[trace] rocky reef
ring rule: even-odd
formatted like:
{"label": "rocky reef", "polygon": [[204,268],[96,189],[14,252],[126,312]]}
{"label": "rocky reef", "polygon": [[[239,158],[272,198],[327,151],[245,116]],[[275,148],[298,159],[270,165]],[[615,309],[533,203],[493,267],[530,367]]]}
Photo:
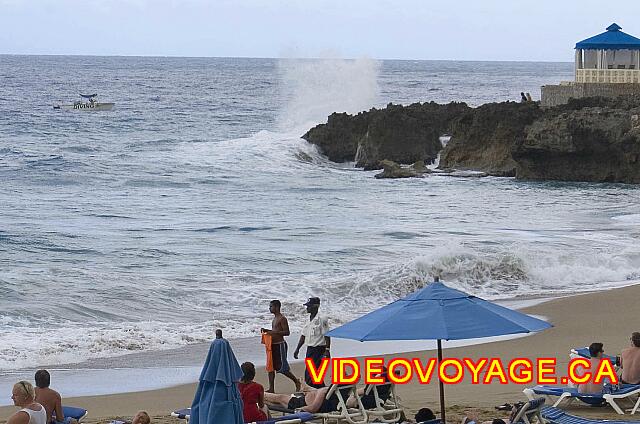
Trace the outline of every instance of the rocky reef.
{"label": "rocky reef", "polygon": [[[497,176],[514,176],[519,179],[640,183],[640,99],[633,97],[613,98],[585,98],[571,101],[565,105],[544,109],[536,102],[522,103],[507,102],[486,104],[473,109],[463,103],[438,104],[434,102],[404,106],[390,104],[384,109],[375,109],[352,116],[344,113],[330,115],[326,124],[317,125],[302,137],[315,145],[331,160],[339,162],[355,161],[357,167],[368,169],[386,169],[379,177],[396,177],[421,176],[422,172],[397,165],[417,162],[432,163],[440,153],[439,169],[478,171]],[[450,134],[450,141],[443,147],[439,137]]]}
{"label": "rocky reef", "polygon": [[431,170],[425,167],[423,161],[418,161],[409,167],[403,166],[395,162],[387,160],[380,161],[383,171],[380,173],[375,175],[375,178],[379,179],[386,178],[400,178],[421,177],[425,174],[431,173]]}
{"label": "rocky reef", "polygon": [[602,101],[574,102],[552,111],[530,125],[527,129],[524,137],[518,140],[513,147],[512,156],[517,164],[516,175],[519,179],[536,180],[585,181],[604,182],[640,183],[640,100],[620,101],[600,99]]}
{"label": "rocky reef", "polygon": [[470,109],[465,103],[452,103],[443,105],[432,102],[405,106],[389,104],[385,109],[375,109],[352,116],[345,113],[335,113],[329,116],[327,123],[318,125],[301,137],[318,146],[330,160],[339,162],[355,161],[357,167],[368,169],[382,169],[381,161],[386,159],[403,164],[409,164],[419,161],[430,163],[434,161],[442,147],[439,137],[448,131],[452,121]]}
{"label": "rocky reef", "polygon": [[541,116],[542,112],[536,103],[518,103],[508,102],[487,104],[466,112],[453,121],[450,130],[451,138],[442,152],[439,164],[440,168],[482,171],[495,176],[516,176],[516,163],[511,154],[512,146],[524,137],[525,128]]}

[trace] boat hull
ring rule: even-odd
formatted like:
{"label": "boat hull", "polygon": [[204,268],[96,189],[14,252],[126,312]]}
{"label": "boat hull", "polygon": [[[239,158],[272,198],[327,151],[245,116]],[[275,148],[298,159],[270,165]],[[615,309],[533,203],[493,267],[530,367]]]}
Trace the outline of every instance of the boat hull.
{"label": "boat hull", "polygon": [[92,103],[78,103],[67,105],[57,105],[52,108],[56,109],[66,110],[81,111],[108,111],[113,109],[115,103],[103,103],[96,102]]}

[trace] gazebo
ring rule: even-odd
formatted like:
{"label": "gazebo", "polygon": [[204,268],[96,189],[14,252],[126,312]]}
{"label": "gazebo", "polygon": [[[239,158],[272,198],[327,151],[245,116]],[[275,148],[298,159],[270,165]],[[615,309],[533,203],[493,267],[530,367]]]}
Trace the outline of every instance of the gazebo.
{"label": "gazebo", "polygon": [[579,42],[575,46],[576,51],[575,58],[575,83],[640,83],[640,39],[632,36],[621,31],[621,27],[614,22],[602,33]]}

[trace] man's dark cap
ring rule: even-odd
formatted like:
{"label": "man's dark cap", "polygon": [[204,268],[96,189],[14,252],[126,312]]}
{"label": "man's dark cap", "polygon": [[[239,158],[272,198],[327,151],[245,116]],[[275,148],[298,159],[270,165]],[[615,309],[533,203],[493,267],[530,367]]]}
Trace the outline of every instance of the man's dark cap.
{"label": "man's dark cap", "polygon": [[305,302],[304,306],[316,305],[320,305],[320,299],[317,297],[310,297],[306,303]]}

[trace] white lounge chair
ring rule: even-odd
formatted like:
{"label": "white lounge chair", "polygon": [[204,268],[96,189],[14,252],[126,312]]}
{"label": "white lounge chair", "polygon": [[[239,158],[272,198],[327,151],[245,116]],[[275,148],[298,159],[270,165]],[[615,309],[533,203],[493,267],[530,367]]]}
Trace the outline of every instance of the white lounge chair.
{"label": "white lounge chair", "polygon": [[603,398],[615,409],[618,414],[624,414],[624,412],[616,402],[616,400],[629,399],[634,396],[638,394],[638,398],[635,403],[630,413],[634,415],[640,406],[640,385],[623,385],[621,389],[617,391],[611,393],[607,393],[603,394]]}
{"label": "white lounge chair", "polygon": [[531,424],[534,418],[538,420],[539,424],[545,424],[546,422],[541,413],[542,407],[544,406],[545,400],[544,398],[539,398],[530,400],[521,407],[517,412],[514,418],[511,422],[511,424],[523,423],[526,424]]}
{"label": "white lounge chair", "polygon": [[[324,412],[313,413],[314,420],[322,420],[323,424],[331,422],[346,422],[350,424],[364,424],[368,422],[368,414],[362,405],[360,398],[357,395],[356,385],[340,385],[332,384],[329,388],[325,396],[326,405],[331,409]],[[276,405],[268,405],[269,410],[273,412],[279,412],[283,414],[293,414],[299,412],[299,410],[292,410]],[[348,408],[347,401],[352,394],[358,400],[358,408]]]}
{"label": "white lounge chair", "polygon": [[395,385],[390,382],[382,384],[372,384],[366,385],[364,393],[360,400],[363,406],[366,410],[369,417],[377,420],[377,422],[388,423],[395,423],[399,421],[404,411],[399,404],[395,391]]}
{"label": "white lounge chair", "polygon": [[[357,388],[355,384],[351,385],[340,385],[332,384],[329,389],[325,397],[326,400],[330,400],[333,396],[337,397],[337,408],[333,411],[327,412],[315,413],[314,417],[322,419],[323,424],[333,421],[340,422],[346,422],[350,424],[366,424],[368,421],[368,411],[364,409],[360,398],[357,394]],[[347,401],[351,395],[358,401],[358,408],[348,408]]]}

